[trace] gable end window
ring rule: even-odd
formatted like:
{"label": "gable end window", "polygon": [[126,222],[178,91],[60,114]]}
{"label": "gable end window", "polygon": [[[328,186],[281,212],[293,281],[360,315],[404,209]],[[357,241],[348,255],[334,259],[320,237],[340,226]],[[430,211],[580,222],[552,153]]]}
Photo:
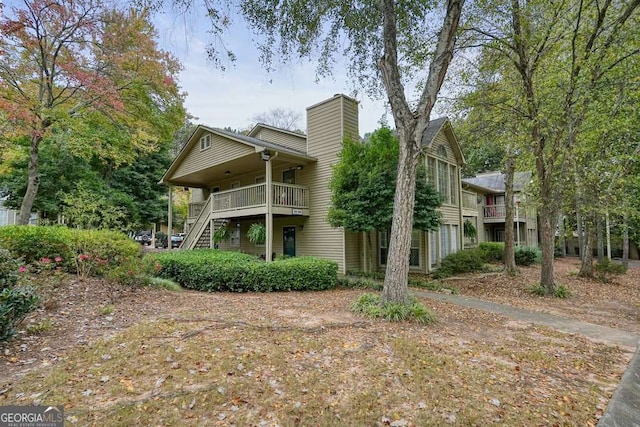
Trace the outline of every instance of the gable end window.
{"label": "gable end window", "polygon": [[211,135],[209,134],[206,135],[200,138],[200,150],[202,151],[210,148],[211,146]]}

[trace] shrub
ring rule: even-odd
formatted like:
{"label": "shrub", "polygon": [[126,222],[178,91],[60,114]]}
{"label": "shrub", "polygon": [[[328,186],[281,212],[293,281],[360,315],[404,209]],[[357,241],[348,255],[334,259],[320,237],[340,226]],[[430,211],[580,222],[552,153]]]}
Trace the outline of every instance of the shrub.
{"label": "shrub", "polygon": [[383,287],[382,283],[369,279],[363,277],[357,278],[352,278],[344,277],[340,278],[338,283],[340,287],[348,289],[369,289],[377,291],[381,291]]}
{"label": "shrub", "polygon": [[442,260],[440,268],[434,272],[434,278],[444,278],[458,274],[478,271],[482,271],[485,261],[485,252],[480,249],[469,249],[456,252],[449,255]]}
{"label": "shrub", "polygon": [[515,249],[515,259],[516,265],[523,266],[528,266],[540,263],[541,255],[539,248],[533,247],[522,246]]}
{"label": "shrub", "polygon": [[105,230],[74,230],[59,226],[9,226],[0,228],[0,245],[8,250],[14,258],[22,258],[26,264],[36,264],[44,258],[53,259],[60,258],[60,264],[66,271],[76,272],[84,278],[89,275],[101,275],[109,268],[116,266],[128,258],[141,256],[140,245],[130,239],[123,233]]}
{"label": "shrub", "polygon": [[605,283],[610,282],[613,276],[625,274],[627,269],[623,264],[619,263],[612,262],[606,257],[602,262],[596,263],[594,267],[596,277],[601,281]]}
{"label": "shrub", "polygon": [[[555,289],[552,296],[559,298],[567,298],[571,296],[571,292],[564,285],[560,284]],[[546,288],[539,284],[534,284],[528,288],[529,292],[538,296],[548,296]]]}
{"label": "shrub", "polygon": [[410,304],[390,303],[382,305],[380,296],[375,294],[366,293],[359,296],[357,300],[352,303],[350,307],[353,312],[359,315],[372,318],[382,318],[391,322],[407,321],[412,320],[422,324],[436,323],[435,315],[422,304],[414,297],[410,297]]}
{"label": "shrub", "polygon": [[18,273],[20,265],[17,260],[13,259],[8,251],[4,249],[0,249],[0,292],[6,288],[12,287],[16,285],[18,280]]}
{"label": "shrub", "polygon": [[486,262],[504,262],[504,243],[498,242],[481,242],[479,246],[480,251],[483,252]]}
{"label": "shrub", "polygon": [[454,287],[440,284],[437,280],[427,281],[410,277],[408,281],[408,285],[410,286],[428,290],[438,292],[444,292],[452,294],[458,294],[458,290]]}
{"label": "shrub", "polygon": [[347,276],[362,277],[378,280],[384,280],[385,278],[385,273],[380,271],[364,272],[365,271],[353,270],[348,270],[346,273]]}
{"label": "shrub", "polygon": [[334,288],[337,284],[337,263],[310,257],[301,257],[284,259],[269,263],[262,262],[254,256],[241,253],[204,249],[199,250],[174,252],[150,255],[154,260],[158,261],[161,267],[158,273],[160,277],[173,280],[186,288],[204,291],[225,291],[238,292],[255,291],[259,292],[284,291],[320,290]]}
{"label": "shrub", "polygon": [[65,262],[65,267],[70,268],[73,259],[71,245],[72,230],[65,227],[57,226],[17,226],[12,226],[0,227],[0,246],[6,248],[14,258],[21,258],[26,264],[31,264],[45,258],[61,257]]}
{"label": "shrub", "polygon": [[39,302],[39,299],[31,287],[20,287],[18,284],[18,273],[19,265],[17,261],[12,258],[6,250],[0,250],[0,342],[8,339],[15,334],[15,329],[31,311],[35,310]]}

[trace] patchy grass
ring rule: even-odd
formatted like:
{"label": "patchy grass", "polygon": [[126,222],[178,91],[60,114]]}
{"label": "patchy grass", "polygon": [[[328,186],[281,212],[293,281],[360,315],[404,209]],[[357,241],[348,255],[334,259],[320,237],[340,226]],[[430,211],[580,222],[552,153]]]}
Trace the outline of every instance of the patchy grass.
{"label": "patchy grass", "polygon": [[410,304],[389,303],[382,305],[380,295],[370,293],[366,293],[361,295],[352,303],[350,307],[353,312],[360,315],[374,319],[378,318],[393,322],[413,321],[424,324],[436,323],[435,314],[428,309],[414,297],[410,297]]}
{"label": "patchy grass", "polygon": [[[552,296],[558,298],[565,299],[571,297],[571,293],[564,285],[560,284],[556,286]],[[530,286],[528,290],[531,294],[536,295],[541,297],[548,296],[547,291],[543,286],[538,283]]]}

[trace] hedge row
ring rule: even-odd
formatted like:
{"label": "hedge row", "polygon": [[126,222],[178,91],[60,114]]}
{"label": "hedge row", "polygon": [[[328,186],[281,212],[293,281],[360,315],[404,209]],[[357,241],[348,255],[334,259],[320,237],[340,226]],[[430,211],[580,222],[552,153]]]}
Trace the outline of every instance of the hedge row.
{"label": "hedge row", "polygon": [[99,259],[114,265],[118,265],[126,259],[141,257],[141,250],[140,245],[121,232],[101,230],[80,230],[59,226],[6,226],[0,228],[0,247],[8,250],[12,257],[21,259],[22,263],[31,264],[39,262],[44,258],[52,260],[58,257],[61,259],[59,265],[72,272],[76,269],[78,257],[82,255],[84,259]]}
{"label": "hedge row", "polygon": [[310,257],[299,257],[280,260],[270,263],[262,261],[251,255],[234,252],[227,252],[209,249],[186,251],[176,251],[149,255],[161,265],[158,275],[163,278],[170,279],[189,289],[213,292],[217,291],[246,292],[251,291],[260,292],[283,291],[322,290],[334,288],[337,283],[337,263]]}

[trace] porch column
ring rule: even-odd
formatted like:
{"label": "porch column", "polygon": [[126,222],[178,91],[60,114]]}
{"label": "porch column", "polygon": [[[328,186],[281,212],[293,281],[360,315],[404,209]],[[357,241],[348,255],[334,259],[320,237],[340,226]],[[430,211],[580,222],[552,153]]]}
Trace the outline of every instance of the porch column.
{"label": "porch column", "polygon": [[272,184],[272,169],[270,159],[265,160],[266,169],[265,174],[265,181],[266,189],[265,193],[266,197],[266,205],[265,226],[266,230],[265,253],[265,262],[272,262],[273,244],[273,221],[272,206],[273,198],[272,191],[273,193]]}
{"label": "porch column", "polygon": [[172,229],[173,225],[172,222],[173,218],[172,217],[173,199],[172,194],[173,190],[173,186],[169,185],[168,202],[168,233],[167,231],[168,237],[168,248],[169,250],[173,249],[172,246],[171,235],[172,237]]}

